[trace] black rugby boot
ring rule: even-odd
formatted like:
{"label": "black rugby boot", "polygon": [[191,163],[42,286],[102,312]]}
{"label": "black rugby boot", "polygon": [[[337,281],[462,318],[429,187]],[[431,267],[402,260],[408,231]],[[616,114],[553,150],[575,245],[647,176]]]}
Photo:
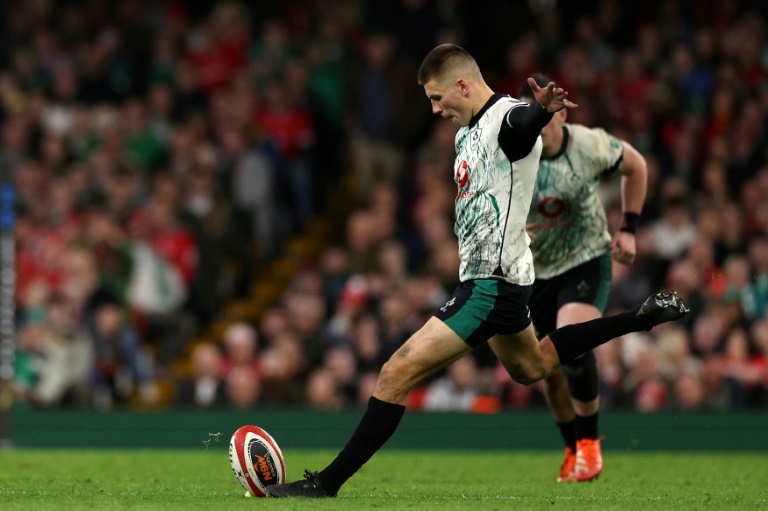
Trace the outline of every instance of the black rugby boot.
{"label": "black rugby boot", "polygon": [[646,325],[648,330],[659,324],[680,319],[684,317],[689,313],[689,309],[684,305],[677,293],[667,290],[662,290],[651,296],[637,309],[636,316],[639,319]]}
{"label": "black rugby boot", "polygon": [[317,472],[311,472],[305,469],[304,479],[293,482],[268,486],[265,491],[269,497],[280,498],[290,498],[294,497],[313,498],[317,498],[336,497],[336,493],[331,494],[324,489]]}

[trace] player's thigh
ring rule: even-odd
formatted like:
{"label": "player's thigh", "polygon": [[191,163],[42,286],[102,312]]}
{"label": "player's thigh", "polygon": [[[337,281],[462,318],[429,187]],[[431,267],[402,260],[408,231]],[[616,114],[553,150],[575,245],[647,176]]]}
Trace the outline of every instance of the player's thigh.
{"label": "player's thigh", "polygon": [[537,279],[533,285],[531,297],[529,301],[529,305],[531,316],[536,334],[541,338],[553,331],[557,328],[557,321],[558,301],[561,287],[560,285],[561,277],[559,276],[550,279]]}
{"label": "player's thigh", "polygon": [[589,303],[575,302],[569,302],[560,307],[557,313],[557,328],[573,324],[581,323],[602,317],[602,312],[595,306]]}
{"label": "player's thigh", "polygon": [[[558,283],[556,303],[558,312],[557,323],[558,328],[570,324],[579,323],[600,317],[605,309],[610,292],[612,278],[611,257],[608,253],[583,263],[558,277]],[[564,322],[565,315],[575,318]]]}
{"label": "player's thigh", "polygon": [[408,381],[419,380],[438,370],[443,368],[468,353],[472,348],[439,318],[431,317],[424,326],[410,337],[393,355],[385,366],[385,372],[393,373],[398,379]]}
{"label": "player's thigh", "polygon": [[608,253],[583,263],[559,276],[551,282],[556,283],[555,293],[556,327],[561,328],[568,325],[581,323],[602,317],[606,305],[611,285],[611,257]]}
{"label": "player's thigh", "polygon": [[489,340],[489,344],[512,378],[520,383],[529,384],[542,379],[556,363],[556,354],[543,351],[535,334],[533,326],[529,326],[520,332],[509,334],[498,334]]}

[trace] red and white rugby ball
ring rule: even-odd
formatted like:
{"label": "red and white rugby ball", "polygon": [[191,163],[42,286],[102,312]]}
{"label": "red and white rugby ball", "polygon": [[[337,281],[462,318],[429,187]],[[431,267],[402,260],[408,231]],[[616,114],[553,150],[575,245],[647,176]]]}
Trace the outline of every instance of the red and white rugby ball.
{"label": "red and white rugby ball", "polygon": [[245,425],[236,430],[231,439],[229,449],[229,455],[232,469],[236,477],[247,492],[251,492],[256,497],[266,497],[266,486],[284,483],[286,479],[286,472],[284,458],[278,445],[275,441],[265,430],[253,425]]}

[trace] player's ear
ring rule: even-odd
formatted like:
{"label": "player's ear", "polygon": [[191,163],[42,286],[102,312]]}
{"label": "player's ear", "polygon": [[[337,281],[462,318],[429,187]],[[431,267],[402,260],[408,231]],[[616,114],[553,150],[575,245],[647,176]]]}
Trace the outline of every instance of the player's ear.
{"label": "player's ear", "polygon": [[467,81],[463,78],[457,78],[455,83],[459,91],[463,96],[467,96],[469,91],[469,85]]}

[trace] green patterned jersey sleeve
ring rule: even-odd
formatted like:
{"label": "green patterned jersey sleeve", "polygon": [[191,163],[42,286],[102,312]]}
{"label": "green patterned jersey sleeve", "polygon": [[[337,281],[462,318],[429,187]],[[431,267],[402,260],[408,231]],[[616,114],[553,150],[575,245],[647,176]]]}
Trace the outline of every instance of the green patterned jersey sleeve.
{"label": "green patterned jersey sleeve", "polygon": [[590,173],[593,178],[597,179],[604,175],[611,174],[619,169],[623,161],[624,151],[621,141],[601,128],[588,128],[578,125],[568,125],[578,132],[584,131],[584,133],[579,133],[577,136],[583,137],[588,144],[587,150],[591,152],[593,165],[583,166],[583,170]]}

